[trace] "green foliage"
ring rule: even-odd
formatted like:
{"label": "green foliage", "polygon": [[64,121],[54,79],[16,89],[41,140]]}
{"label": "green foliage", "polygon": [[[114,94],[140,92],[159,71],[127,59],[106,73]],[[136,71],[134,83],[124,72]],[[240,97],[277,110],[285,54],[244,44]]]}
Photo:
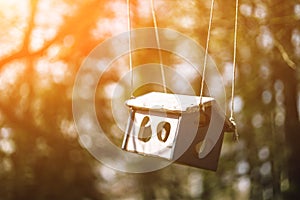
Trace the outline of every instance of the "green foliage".
{"label": "green foliage", "polygon": [[[231,142],[231,134],[226,134],[218,171],[214,173],[175,164],[159,171],[143,174],[127,174],[110,169],[98,162],[79,144],[75,126],[72,116],[72,90],[76,74],[83,60],[95,46],[113,35],[127,31],[126,1],[118,0],[60,1],[33,0],[20,4],[16,1],[10,3],[0,2],[0,94],[0,199],[122,199],[126,198],[139,199],[299,199],[300,178],[299,141],[299,103],[298,90],[300,51],[300,4],[296,0],[286,1],[259,1],[240,0],[238,39],[238,70],[236,84],[236,119],[241,139],[239,143]],[[171,28],[183,33],[205,47],[208,22],[210,1],[181,0],[161,0],[155,1],[159,27]],[[231,78],[228,74],[232,61],[234,14],[234,0],[217,0],[215,6],[210,47],[209,51],[224,78],[225,85],[229,98]],[[97,114],[102,126],[113,143],[120,145],[123,132],[115,125],[109,100],[106,96],[105,87],[118,81],[127,67],[128,56],[124,56],[114,63],[101,79],[96,92]],[[153,27],[148,0],[132,1],[132,28]],[[134,67],[160,60],[156,51],[150,49],[133,53]],[[164,64],[173,67],[181,62],[180,58],[163,51]],[[199,75],[189,80],[197,91],[199,86]],[[129,89],[125,88],[125,93],[130,93]],[[152,76],[159,76],[153,72]]]}

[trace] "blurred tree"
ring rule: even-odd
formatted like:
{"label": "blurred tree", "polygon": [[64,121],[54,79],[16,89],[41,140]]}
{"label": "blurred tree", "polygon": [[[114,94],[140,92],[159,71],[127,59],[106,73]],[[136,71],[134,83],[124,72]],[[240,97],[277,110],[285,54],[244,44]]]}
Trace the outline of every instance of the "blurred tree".
{"label": "blurred tree", "polygon": [[[87,20],[82,21],[88,10],[96,7],[101,9],[103,5],[101,1],[91,1],[79,2],[59,1],[53,2],[33,0],[21,3],[1,1],[1,33],[2,47],[0,63],[1,75],[0,79],[1,89],[0,109],[1,115],[1,134],[0,138],[1,148],[1,185],[0,194],[2,199],[101,199],[101,194],[95,187],[96,178],[93,171],[94,162],[90,155],[78,144],[75,127],[72,120],[71,101],[72,83],[75,76],[75,71],[82,59],[96,43],[93,38],[88,32],[96,26],[98,16],[102,13],[92,12]],[[83,41],[79,41],[84,35],[90,35]]]}
{"label": "blurred tree", "polygon": [[[299,97],[300,23],[300,1],[266,0],[240,0],[239,14],[237,92],[235,97],[236,107],[236,119],[241,137],[240,144],[231,143],[231,137],[226,135],[218,171],[214,173],[175,164],[157,172],[136,175],[120,173],[108,169],[97,162],[79,145],[71,109],[73,83],[78,69],[83,60],[95,46],[107,38],[127,30],[126,0],[96,0],[78,1],[60,0],[56,1],[36,0],[17,2],[0,1],[0,156],[0,195],[2,199],[120,199],[124,198],[149,199],[299,199],[300,184],[299,137]],[[210,5],[210,1],[200,0],[179,1],[155,0],[158,27],[171,28],[181,32],[193,39],[201,45],[205,46]],[[209,51],[224,78],[224,83],[229,93],[231,80],[234,12],[234,0],[216,0],[210,47]],[[111,109],[106,86],[118,82],[129,59],[125,56],[114,63],[99,82],[96,98],[98,116],[110,139],[119,145],[121,140],[122,131],[116,128]],[[149,0],[131,1],[133,28],[153,27]],[[159,61],[157,51],[149,50],[134,52],[134,66]],[[187,71],[186,65],[179,69],[180,59],[164,51],[164,64],[179,70]],[[199,75],[189,78],[196,92],[199,90]]]}
{"label": "blurred tree", "polygon": [[[298,102],[298,77],[296,72],[299,70],[299,63],[300,57],[297,48],[299,48],[299,42],[294,38],[299,38],[299,10],[297,12],[297,7],[299,7],[299,2],[295,1],[284,5],[283,7],[279,6],[283,1],[274,1],[272,5],[271,13],[270,26],[274,34],[274,46],[277,48],[272,59],[275,67],[274,70],[276,78],[282,81],[283,85],[284,113],[285,112],[284,128],[286,144],[286,147],[288,151],[287,160],[287,171],[290,187],[286,195],[286,199],[296,199],[300,198],[299,188],[300,190],[300,157],[297,155],[300,149],[299,132],[300,128],[299,117],[299,111],[297,106]],[[297,21],[295,24],[291,23],[287,19],[296,19]]]}

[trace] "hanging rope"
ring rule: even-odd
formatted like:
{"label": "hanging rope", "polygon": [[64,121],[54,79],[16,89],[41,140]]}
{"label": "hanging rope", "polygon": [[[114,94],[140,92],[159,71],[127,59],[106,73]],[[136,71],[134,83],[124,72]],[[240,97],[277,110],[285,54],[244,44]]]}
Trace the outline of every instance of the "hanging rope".
{"label": "hanging rope", "polygon": [[200,89],[200,106],[203,110],[204,107],[202,105],[202,100],[204,88],[205,78],[206,69],[207,65],[208,52],[210,39],[211,31],[212,22],[213,18],[214,1],[214,0],[211,1],[210,14],[208,28],[206,44],[204,59],[202,74],[202,79]]}
{"label": "hanging rope", "polygon": [[134,79],[133,74],[132,53],[132,49],[131,32],[131,20],[130,11],[131,13],[130,6],[130,0],[127,0],[127,9],[128,25],[127,23],[128,27],[128,32],[129,48],[129,59],[130,75],[130,88],[131,98],[134,98],[133,91],[133,84],[134,80],[132,79]]}
{"label": "hanging rope", "polygon": [[229,119],[233,126],[234,126],[235,130],[234,136],[234,140],[238,141],[239,135],[237,131],[237,128],[236,123],[234,119],[234,103],[235,87],[236,69],[236,63],[237,45],[237,38],[238,20],[238,14],[239,0],[236,0],[235,11],[235,18],[234,33],[234,37],[233,54],[233,67],[232,76],[233,74],[232,81],[231,98],[231,102],[230,117]]}
{"label": "hanging rope", "polygon": [[164,74],[163,62],[161,49],[159,36],[158,31],[158,29],[156,17],[154,5],[154,1],[152,0],[151,1],[151,8],[153,21],[155,32],[155,34],[157,45],[159,57],[160,67],[161,74],[163,87],[165,93],[167,93],[166,85],[165,72]]}

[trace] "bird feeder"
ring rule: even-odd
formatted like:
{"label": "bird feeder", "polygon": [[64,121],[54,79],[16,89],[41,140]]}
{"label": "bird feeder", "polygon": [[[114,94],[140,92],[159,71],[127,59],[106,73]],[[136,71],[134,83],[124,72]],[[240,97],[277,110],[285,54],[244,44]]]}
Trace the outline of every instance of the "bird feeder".
{"label": "bird feeder", "polygon": [[[203,97],[203,91],[205,80],[205,73],[207,65],[208,51],[213,12],[214,0],[211,5],[209,23],[203,67],[200,96],[192,96],[167,93],[161,49],[160,41],[156,19],[154,5],[153,1],[151,1],[151,6],[153,22],[155,30],[155,37],[160,60],[162,83],[164,87],[164,93],[156,92],[148,93],[126,101],[126,104],[129,108],[130,114],[123,140],[122,149],[127,151],[149,156],[152,156],[199,168],[207,169],[216,171],[217,168],[223,141],[224,132],[228,131],[235,132],[235,138],[238,139],[238,136],[233,116],[234,112],[234,93],[235,89],[234,85],[236,62],[238,0],[236,0],[236,9],[234,35],[233,75],[231,99],[231,115],[230,120],[226,118],[225,114],[219,108],[213,97]],[[131,91],[133,94],[133,77],[132,50],[130,12],[130,5],[129,0],[127,1],[129,52],[129,65],[131,73]]]}
{"label": "bird feeder", "polygon": [[143,155],[158,157],[179,163],[195,167],[216,171],[217,169],[224,133],[226,131],[232,131],[233,127],[229,120],[225,116],[218,107],[213,97],[204,97],[173,94],[156,92],[152,92],[126,101],[126,105],[129,107],[130,113],[126,130],[123,140],[122,149],[131,152],[137,153]]}

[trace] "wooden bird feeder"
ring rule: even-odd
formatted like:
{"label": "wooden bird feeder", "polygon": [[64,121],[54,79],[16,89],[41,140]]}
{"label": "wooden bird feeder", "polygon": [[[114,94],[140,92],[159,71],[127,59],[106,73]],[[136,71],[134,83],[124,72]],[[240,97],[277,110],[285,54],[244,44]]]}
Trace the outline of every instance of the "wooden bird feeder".
{"label": "wooden bird feeder", "polygon": [[[207,169],[216,171],[222,145],[223,137],[225,131],[232,131],[234,127],[220,110],[213,97],[202,97],[201,101],[199,96],[191,96],[156,92],[152,92],[126,101],[126,105],[130,108],[130,114],[125,134],[123,140],[122,149],[130,152],[167,159],[179,163],[199,168]],[[221,129],[217,129],[218,124]]]}
{"label": "wooden bird feeder", "polygon": [[[207,66],[207,62],[211,22],[212,24],[213,0],[211,6],[206,48],[205,50],[201,85],[200,96],[191,96],[167,93],[160,42],[153,0],[151,3],[152,16],[154,25],[156,42],[160,60],[162,83],[164,87],[164,93],[158,92],[151,92],[141,96],[126,101],[126,104],[129,108],[130,114],[127,126],[123,140],[122,149],[127,151],[149,156],[153,156],[173,161],[195,167],[217,171],[217,169],[224,133],[225,131],[235,132],[235,138],[238,139],[238,135],[233,116],[234,112],[234,93],[235,89],[234,85],[236,62],[237,32],[238,0],[236,2],[236,9],[234,35],[233,75],[231,99],[231,115],[230,120],[226,118],[225,114],[219,108],[213,97],[203,97],[203,91],[205,79],[205,70]],[[133,92],[133,75],[131,30],[130,11],[130,4],[128,0],[127,3],[129,50],[129,65],[131,73],[131,92]]]}

